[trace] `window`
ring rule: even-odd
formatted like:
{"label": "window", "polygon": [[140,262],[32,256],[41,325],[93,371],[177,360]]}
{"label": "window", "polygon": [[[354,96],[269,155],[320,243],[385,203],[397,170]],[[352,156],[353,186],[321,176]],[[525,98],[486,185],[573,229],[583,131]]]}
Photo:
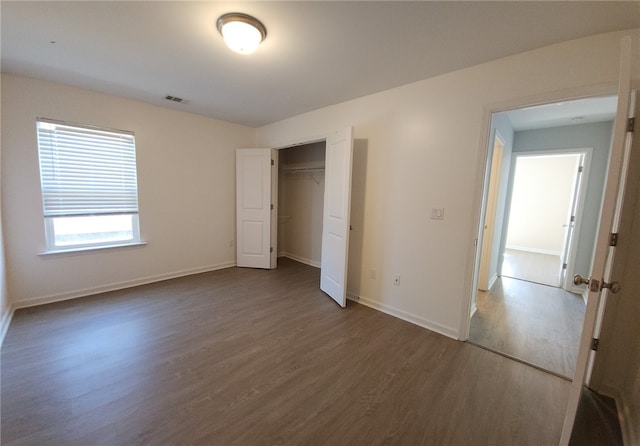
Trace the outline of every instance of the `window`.
{"label": "window", "polygon": [[59,251],[140,243],[139,235],[135,141],[134,133],[66,123],[40,118],[37,122],[37,130],[47,251]]}

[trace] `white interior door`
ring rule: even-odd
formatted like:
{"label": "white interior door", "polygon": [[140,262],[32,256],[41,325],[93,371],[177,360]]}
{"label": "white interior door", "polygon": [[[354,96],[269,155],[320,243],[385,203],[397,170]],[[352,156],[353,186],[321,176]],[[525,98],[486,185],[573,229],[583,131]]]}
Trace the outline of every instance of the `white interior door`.
{"label": "white interior door", "polygon": [[597,338],[597,321],[602,302],[607,296],[608,289],[602,286],[615,280],[616,270],[614,266],[615,246],[610,246],[610,234],[616,232],[617,217],[623,204],[627,162],[632,133],[627,131],[627,124],[630,114],[636,108],[629,106],[635,102],[631,98],[631,71],[632,41],[630,37],[622,39],[622,44],[618,104],[604,197],[589,286],[589,294],[574,377],[572,383],[560,441],[560,445],[564,446],[569,444],[578,406],[584,385],[588,384],[593,352],[591,348],[592,338]]}
{"label": "white interior door", "polygon": [[271,200],[272,178],[272,149],[236,149],[236,226],[237,266],[268,269],[272,267],[271,230],[271,222],[272,204]]}
{"label": "white interior door", "polygon": [[326,144],[325,179],[322,244],[321,271],[321,281],[320,288],[337,302],[341,307],[346,307],[346,289],[350,218],[351,182],[353,148],[352,127],[328,136]]}

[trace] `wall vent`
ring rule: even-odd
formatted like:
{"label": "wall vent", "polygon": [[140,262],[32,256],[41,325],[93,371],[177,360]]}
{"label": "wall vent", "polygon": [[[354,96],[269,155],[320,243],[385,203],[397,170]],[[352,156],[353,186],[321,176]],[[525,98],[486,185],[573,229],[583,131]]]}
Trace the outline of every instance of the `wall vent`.
{"label": "wall vent", "polygon": [[181,102],[183,102],[183,98],[175,97],[177,96],[168,95],[164,98],[167,100],[180,103]]}

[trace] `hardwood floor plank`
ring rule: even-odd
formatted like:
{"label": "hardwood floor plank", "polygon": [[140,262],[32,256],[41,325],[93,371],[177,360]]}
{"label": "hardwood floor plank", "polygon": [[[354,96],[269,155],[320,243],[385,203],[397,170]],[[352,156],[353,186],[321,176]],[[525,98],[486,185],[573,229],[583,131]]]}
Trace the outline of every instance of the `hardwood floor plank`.
{"label": "hardwood floor plank", "polygon": [[569,378],[574,374],[585,308],[582,298],[562,289],[505,277],[497,280],[490,292],[479,292],[477,298],[477,310],[471,320],[469,340],[475,343],[536,365],[542,368]]}
{"label": "hardwood floor plank", "polygon": [[377,444],[474,445],[554,445],[559,438],[569,387],[569,382],[465,343],[461,343],[352,302],[343,310],[318,289],[319,270],[284,258],[276,270],[268,271],[233,268],[15,312],[2,349],[2,444],[7,445],[154,445],[191,444],[214,445],[373,445]]}

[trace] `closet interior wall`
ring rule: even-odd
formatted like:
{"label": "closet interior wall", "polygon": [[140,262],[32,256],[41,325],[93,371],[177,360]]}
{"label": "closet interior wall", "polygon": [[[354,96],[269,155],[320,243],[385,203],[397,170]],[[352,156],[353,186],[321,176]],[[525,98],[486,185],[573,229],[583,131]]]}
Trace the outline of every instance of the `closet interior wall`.
{"label": "closet interior wall", "polygon": [[279,150],[278,197],[278,257],[287,257],[315,267],[320,267],[321,257],[323,214],[325,179],[324,175],[325,159],[325,142],[323,141]]}

